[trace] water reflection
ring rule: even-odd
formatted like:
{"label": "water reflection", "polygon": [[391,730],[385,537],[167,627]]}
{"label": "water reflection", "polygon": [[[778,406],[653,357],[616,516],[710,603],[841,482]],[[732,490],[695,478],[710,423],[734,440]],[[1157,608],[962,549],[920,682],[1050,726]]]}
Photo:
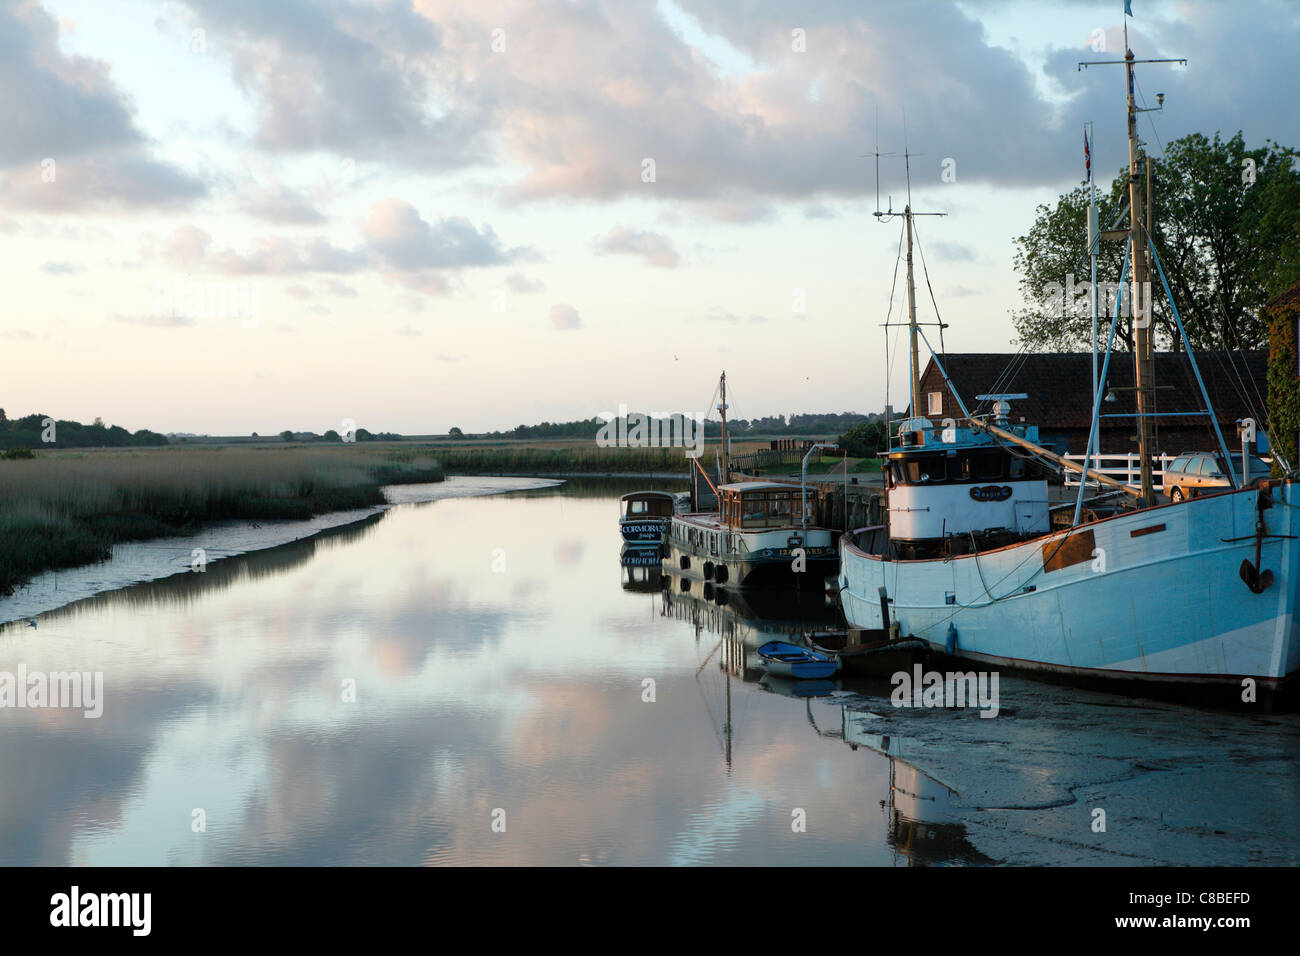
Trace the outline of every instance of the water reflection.
{"label": "water reflection", "polygon": [[[0,864],[185,864],[773,864],[1034,861],[1069,843],[1068,833],[1021,837],[1010,849],[975,848],[971,816],[986,807],[1053,806],[1094,778],[1142,780],[1123,755],[1160,767],[1194,726],[1184,715],[1105,723],[1106,764],[1099,775],[1094,741],[1069,744],[1070,728],[1089,725],[1045,695],[1041,719],[1018,697],[1009,721],[929,714],[860,718],[889,695],[849,681],[783,682],[766,677],[753,654],[759,645],[835,621],[818,595],[776,596],[691,586],[649,564],[625,564],[617,524],[617,498],[642,480],[399,506],[361,525],[84,601],[42,617],[39,629],[0,627],[0,669],[103,671],[106,701],[99,721],[66,710],[0,709]],[[1252,772],[1252,791],[1281,814],[1296,805],[1281,760],[1264,759]],[[1291,726],[1237,723],[1230,739],[1265,757],[1295,744]],[[1233,853],[1263,853],[1286,829],[1246,816],[1254,836],[1229,828]],[[1196,862],[1216,840],[1199,837],[1173,858]],[[1215,754],[1220,732],[1202,736],[1194,760]],[[1056,755],[1073,747],[1088,759],[1062,764]],[[806,832],[791,829],[795,808],[806,813]],[[495,809],[507,816],[504,834],[491,829]],[[985,772],[985,754],[996,752],[1000,772]],[[206,831],[194,831],[195,810],[205,813]],[[924,759],[894,743],[905,738]]]}

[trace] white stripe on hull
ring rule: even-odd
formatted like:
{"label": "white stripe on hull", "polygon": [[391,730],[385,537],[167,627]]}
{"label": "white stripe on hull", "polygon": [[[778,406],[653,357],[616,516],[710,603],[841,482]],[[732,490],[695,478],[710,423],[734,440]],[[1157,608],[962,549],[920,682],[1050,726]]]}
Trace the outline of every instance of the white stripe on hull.
{"label": "white stripe on hull", "polygon": [[[1256,489],[1122,515],[1075,529],[1093,534],[1097,557],[1058,570],[1044,571],[1044,545],[1050,554],[1061,534],[975,556],[923,561],[882,561],[841,543],[841,599],[846,619],[853,627],[882,627],[878,588],[885,586],[892,616],[905,635],[916,635],[942,650],[951,623],[957,630],[955,654],[974,659],[1001,660],[1025,667],[1150,679],[1211,679],[1230,676],[1276,681],[1300,671],[1300,618],[1297,607],[1300,584],[1300,542],[1286,538],[1264,538],[1260,566],[1273,572],[1273,584],[1257,596],[1238,576],[1242,559],[1255,560]],[[1292,482],[1273,488],[1274,505],[1263,513],[1268,534],[1300,534],[1300,485]],[[1130,532],[1161,526],[1165,529],[1133,537]]]}

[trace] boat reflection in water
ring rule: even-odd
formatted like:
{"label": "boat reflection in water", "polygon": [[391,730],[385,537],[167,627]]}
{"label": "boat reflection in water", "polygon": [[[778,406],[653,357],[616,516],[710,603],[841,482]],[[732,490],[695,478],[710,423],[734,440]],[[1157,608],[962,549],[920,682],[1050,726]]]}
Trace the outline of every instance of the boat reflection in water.
{"label": "boat reflection in water", "polygon": [[620,554],[621,582],[622,590],[641,593],[651,593],[659,591],[662,585],[661,574],[661,550],[658,546],[650,547],[624,545]]}
{"label": "boat reflection in water", "polygon": [[750,683],[758,682],[766,673],[757,654],[758,648],[771,641],[784,641],[794,644],[804,644],[804,634],[811,630],[832,625],[839,619],[837,609],[827,606],[821,595],[805,591],[748,590],[742,591],[720,587],[665,567],[662,573],[664,595],[661,614],[692,623],[697,639],[706,631],[718,637],[722,668],[730,675]]}
{"label": "boat reflection in water", "polygon": [[997,862],[976,849],[969,840],[958,807],[959,792],[905,760],[910,743],[907,738],[872,732],[872,727],[877,721],[871,713],[842,706],[841,737],[853,750],[863,747],[887,757],[890,761],[889,798],[880,804],[887,817],[886,837],[889,845],[905,857],[909,866],[926,866],[938,864],[992,864]]}

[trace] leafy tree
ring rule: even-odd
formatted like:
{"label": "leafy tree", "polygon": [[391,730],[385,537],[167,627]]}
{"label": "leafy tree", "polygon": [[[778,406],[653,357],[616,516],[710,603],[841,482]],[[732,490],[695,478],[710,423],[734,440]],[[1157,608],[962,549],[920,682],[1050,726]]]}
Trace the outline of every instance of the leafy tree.
{"label": "leafy tree", "polygon": [[341,435],[335,430],[331,429],[324,433],[323,438],[326,441],[337,442],[341,441]]}
{"label": "leafy tree", "polygon": [[292,430],[288,430],[286,429],[280,433],[280,437],[286,442],[290,442],[294,440],[294,434]]}
{"label": "leafy tree", "polygon": [[459,439],[464,438],[464,434],[459,427],[453,427],[449,429],[448,437],[454,439]]}
{"label": "leafy tree", "polygon": [[[1193,349],[1238,349],[1263,348],[1268,335],[1259,311],[1265,302],[1300,277],[1300,171],[1296,169],[1297,150],[1266,140],[1263,147],[1247,150],[1241,131],[1226,141],[1216,132],[1212,140],[1196,132],[1167,144],[1164,159],[1153,159],[1153,239]],[[1086,245],[1088,188],[1082,185],[1061,196],[1054,207],[1040,206],[1029,232],[1015,240],[1015,262],[1026,307],[1012,314],[1021,342],[1030,349],[1059,350],[1091,347],[1091,312],[1085,284],[1090,277]],[[1127,171],[1123,169],[1107,190],[1099,184],[1098,205],[1100,228],[1127,225]],[[1180,347],[1174,317],[1153,269],[1153,325],[1159,347]],[[1102,239],[1098,260],[1098,284],[1117,282],[1126,244]],[[1131,350],[1134,344],[1132,319],[1121,315],[1116,346]],[[1099,334],[1103,348],[1113,303],[1099,297]],[[1073,276],[1075,300],[1064,307],[1056,289],[1068,286]]]}
{"label": "leafy tree", "polygon": [[850,457],[861,458],[876,457],[879,451],[887,447],[887,430],[883,420],[876,419],[869,421],[861,422],[851,427],[837,438],[837,443]]}

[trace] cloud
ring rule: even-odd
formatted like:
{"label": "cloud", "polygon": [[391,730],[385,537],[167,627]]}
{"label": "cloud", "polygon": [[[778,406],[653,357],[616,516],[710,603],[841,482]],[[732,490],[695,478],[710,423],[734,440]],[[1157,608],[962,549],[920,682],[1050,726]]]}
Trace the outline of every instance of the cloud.
{"label": "cloud", "polygon": [[581,328],[582,323],[577,309],[570,305],[564,304],[555,304],[550,308],[550,319],[553,327],[559,330],[569,330]]}
{"label": "cloud", "polygon": [[489,156],[489,126],[479,115],[488,106],[467,95],[454,96],[471,78],[457,75],[452,55],[443,46],[440,26],[405,2],[355,4],[312,0],[181,0],[197,23],[222,36],[230,48],[230,62],[237,83],[252,95],[258,112],[255,139],[261,148],[274,152],[333,151],[345,156],[368,155],[430,169],[460,167]]}
{"label": "cloud", "polygon": [[144,138],[136,128],[128,101],[112,82],[108,65],[90,58],[66,55],[59,47],[59,24],[34,0],[17,0],[0,8],[0,115],[4,120],[4,135],[0,137],[0,169],[9,173],[0,184],[0,203],[11,208],[61,212],[130,207],[161,207],[184,204],[207,193],[204,185],[179,169],[148,157]]}
{"label": "cloud", "polygon": [[680,257],[670,240],[666,237],[658,233],[634,230],[624,226],[616,226],[596,244],[597,251],[606,254],[629,254],[641,256],[648,265],[663,268],[676,268],[680,262]]}
{"label": "cloud", "polygon": [[715,307],[707,314],[700,317],[701,321],[734,323],[741,322],[759,323],[768,321],[767,317],[757,314],[751,314],[744,316]]}
{"label": "cloud", "polygon": [[507,276],[505,281],[508,289],[512,292],[518,294],[529,294],[544,291],[546,285],[540,280],[531,280],[518,271]]}
{"label": "cloud", "polygon": [[413,206],[399,200],[384,200],[374,204],[364,228],[370,247],[388,267],[403,271],[426,269],[448,269],[506,264],[520,257],[526,250],[503,250],[490,225],[478,230],[467,218],[457,216],[430,223],[424,220]]}
{"label": "cloud", "polygon": [[243,201],[242,208],[247,215],[279,225],[314,225],[326,222],[326,216],[303,195],[283,185],[278,185],[272,188],[258,190]]}
{"label": "cloud", "polygon": [[195,326],[196,321],[195,317],[182,314],[132,315],[115,314],[112,319],[117,322],[147,327],[171,328]]}
{"label": "cloud", "polygon": [[76,263],[50,261],[45,263],[40,267],[43,272],[53,275],[65,275],[78,273],[84,271],[84,267]]}
{"label": "cloud", "polygon": [[207,253],[212,241],[211,234],[191,225],[184,225],[175,229],[171,237],[163,243],[160,255],[163,260],[180,269],[187,269],[201,261]]}
{"label": "cloud", "polygon": [[950,261],[975,261],[977,257],[976,251],[971,247],[961,243],[940,241],[934,243],[930,246],[939,258]]}

